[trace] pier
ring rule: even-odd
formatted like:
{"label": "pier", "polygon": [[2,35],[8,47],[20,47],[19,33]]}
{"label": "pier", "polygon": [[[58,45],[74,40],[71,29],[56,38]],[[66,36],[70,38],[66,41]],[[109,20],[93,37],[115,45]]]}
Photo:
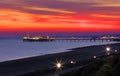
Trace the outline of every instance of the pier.
{"label": "pier", "polygon": [[91,38],[55,38],[51,39],[48,40],[54,40],[52,41],[57,40],[57,41],[61,40],[64,41],[62,40],[75,41],[99,41],[97,40],[104,41],[119,41],[120,39],[108,39],[96,38],[97,39]]}
{"label": "pier", "polygon": [[63,42],[63,40],[70,41],[100,41],[98,40],[103,41],[120,41],[120,38],[118,37],[107,37],[93,38],[78,38],[74,37],[62,38],[52,38],[48,36],[44,37],[39,36],[31,37],[25,36],[27,37],[23,37],[23,40],[26,41],[53,41],[57,40],[58,41],[62,40]]}

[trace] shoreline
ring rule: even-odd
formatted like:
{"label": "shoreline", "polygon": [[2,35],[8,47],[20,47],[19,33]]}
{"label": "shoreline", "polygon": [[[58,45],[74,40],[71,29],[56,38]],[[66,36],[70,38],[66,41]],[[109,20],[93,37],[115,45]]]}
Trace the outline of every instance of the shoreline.
{"label": "shoreline", "polygon": [[69,49],[65,49],[68,51],[63,52],[59,52],[51,53],[43,54],[43,53],[40,55],[36,55],[23,57],[18,58],[14,59],[4,60],[6,61],[1,61],[0,63],[10,62],[13,61],[26,59],[40,57],[49,55],[58,54],[69,52],[80,49],[94,46],[99,46],[110,45],[119,44],[120,42],[116,42],[118,43],[110,43],[97,45],[92,45],[80,47],[71,48]]}
{"label": "shoreline", "polygon": [[105,50],[106,45],[107,46],[111,46],[111,50],[112,49],[120,51],[119,48],[120,50],[120,43],[116,43],[112,44],[108,44],[100,45],[96,45],[92,46],[84,47],[69,49],[71,51],[66,52],[51,54],[39,56],[32,57],[20,59],[10,61],[0,62],[0,75],[5,76],[13,76],[19,74],[21,74],[34,71],[37,70],[43,70],[47,68],[54,67],[54,65],[56,62],[56,60],[62,60],[62,62],[67,63],[71,61],[72,60],[78,62],[76,61],[81,61],[87,59],[93,58],[94,55],[98,56],[102,54],[104,54]]}
{"label": "shoreline", "polygon": [[[2,62],[14,60],[26,58],[31,57],[40,56],[49,54],[53,54],[58,53],[70,51],[71,50],[67,50],[69,49],[79,47],[87,47],[93,45],[102,45],[107,44],[116,43],[118,42],[112,41],[113,42],[109,41],[98,41],[100,40],[96,41],[79,41],[81,42],[77,41],[78,42],[74,41],[62,41],[58,42],[60,41],[50,42],[34,42],[36,43],[32,42],[24,42],[20,39],[13,39],[12,41],[8,39],[4,41],[0,44],[2,44],[1,49],[0,62]],[[5,46],[6,44],[7,46],[7,47]]]}

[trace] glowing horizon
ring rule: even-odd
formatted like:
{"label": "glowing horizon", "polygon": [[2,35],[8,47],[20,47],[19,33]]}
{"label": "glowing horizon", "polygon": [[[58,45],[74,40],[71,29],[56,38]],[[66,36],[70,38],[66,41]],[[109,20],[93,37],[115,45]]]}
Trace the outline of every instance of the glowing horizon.
{"label": "glowing horizon", "polygon": [[[51,2],[47,0],[45,1],[40,1],[38,0],[34,1],[30,1],[32,2],[33,2],[33,5],[29,5],[32,4],[27,0],[26,1],[20,0],[16,0],[18,1],[12,0],[10,2],[9,0],[7,1],[0,1],[1,6],[0,9],[0,32],[44,32],[42,31],[47,32],[120,32],[120,14],[117,12],[120,12],[120,10],[118,10],[120,2],[117,2],[118,5],[114,6],[116,3],[111,0],[108,4],[105,5],[106,1],[103,1],[103,0],[99,2],[95,0],[94,0],[91,2],[88,1],[90,0],[85,1],[81,0],[83,1],[74,0],[76,1],[70,0],[58,0],[53,2],[53,0],[51,0]],[[50,2],[50,5],[54,4],[53,5],[52,7],[49,7],[48,3]],[[62,4],[67,5],[66,7],[64,6],[62,6]],[[89,9],[93,9],[93,11],[92,11]],[[5,6],[8,5],[9,7]],[[13,1],[13,3],[11,2],[12,1]],[[86,2],[84,3],[81,2]],[[99,3],[98,5],[96,4]],[[41,4],[38,4],[39,3]],[[79,5],[80,4],[82,5]]]}

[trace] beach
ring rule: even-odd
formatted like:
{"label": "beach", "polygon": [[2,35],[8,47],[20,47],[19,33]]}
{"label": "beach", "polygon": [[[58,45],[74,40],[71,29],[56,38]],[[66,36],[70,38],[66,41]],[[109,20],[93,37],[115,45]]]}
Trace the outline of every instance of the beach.
{"label": "beach", "polygon": [[33,72],[38,70],[40,71],[51,68],[54,68],[56,62],[59,61],[63,62],[65,64],[69,63],[71,60],[76,62],[81,61],[88,59],[94,58],[92,57],[95,56],[100,56],[105,55],[105,51],[106,47],[111,47],[111,51],[116,51],[114,50],[120,51],[120,43],[115,43],[113,44],[97,45],[90,46],[86,47],[74,48],[68,49],[71,51],[66,52],[51,54],[50,54],[39,56],[32,57],[20,59],[9,61],[1,62],[0,65],[0,76],[12,76],[21,75],[26,73]]}

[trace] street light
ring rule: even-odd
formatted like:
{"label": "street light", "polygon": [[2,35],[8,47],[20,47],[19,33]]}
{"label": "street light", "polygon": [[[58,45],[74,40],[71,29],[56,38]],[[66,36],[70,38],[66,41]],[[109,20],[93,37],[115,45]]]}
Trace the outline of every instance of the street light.
{"label": "street light", "polygon": [[116,53],[119,51],[115,50],[115,54]]}
{"label": "street light", "polygon": [[98,58],[96,57],[98,56],[93,56],[94,59]]}
{"label": "street light", "polygon": [[55,76],[59,76],[62,72],[62,66],[63,68],[62,63],[61,61],[57,61],[55,65],[56,69]]}
{"label": "street light", "polygon": [[106,47],[106,54],[109,55],[110,55],[111,48],[110,47]]}
{"label": "street light", "polygon": [[108,52],[110,52],[111,48],[110,50],[110,47],[107,47],[106,50]]}
{"label": "street light", "polygon": [[76,62],[71,60],[70,63],[72,64],[76,64],[74,63]]}
{"label": "street light", "polygon": [[57,69],[61,69],[62,65],[59,61],[56,65]]}

